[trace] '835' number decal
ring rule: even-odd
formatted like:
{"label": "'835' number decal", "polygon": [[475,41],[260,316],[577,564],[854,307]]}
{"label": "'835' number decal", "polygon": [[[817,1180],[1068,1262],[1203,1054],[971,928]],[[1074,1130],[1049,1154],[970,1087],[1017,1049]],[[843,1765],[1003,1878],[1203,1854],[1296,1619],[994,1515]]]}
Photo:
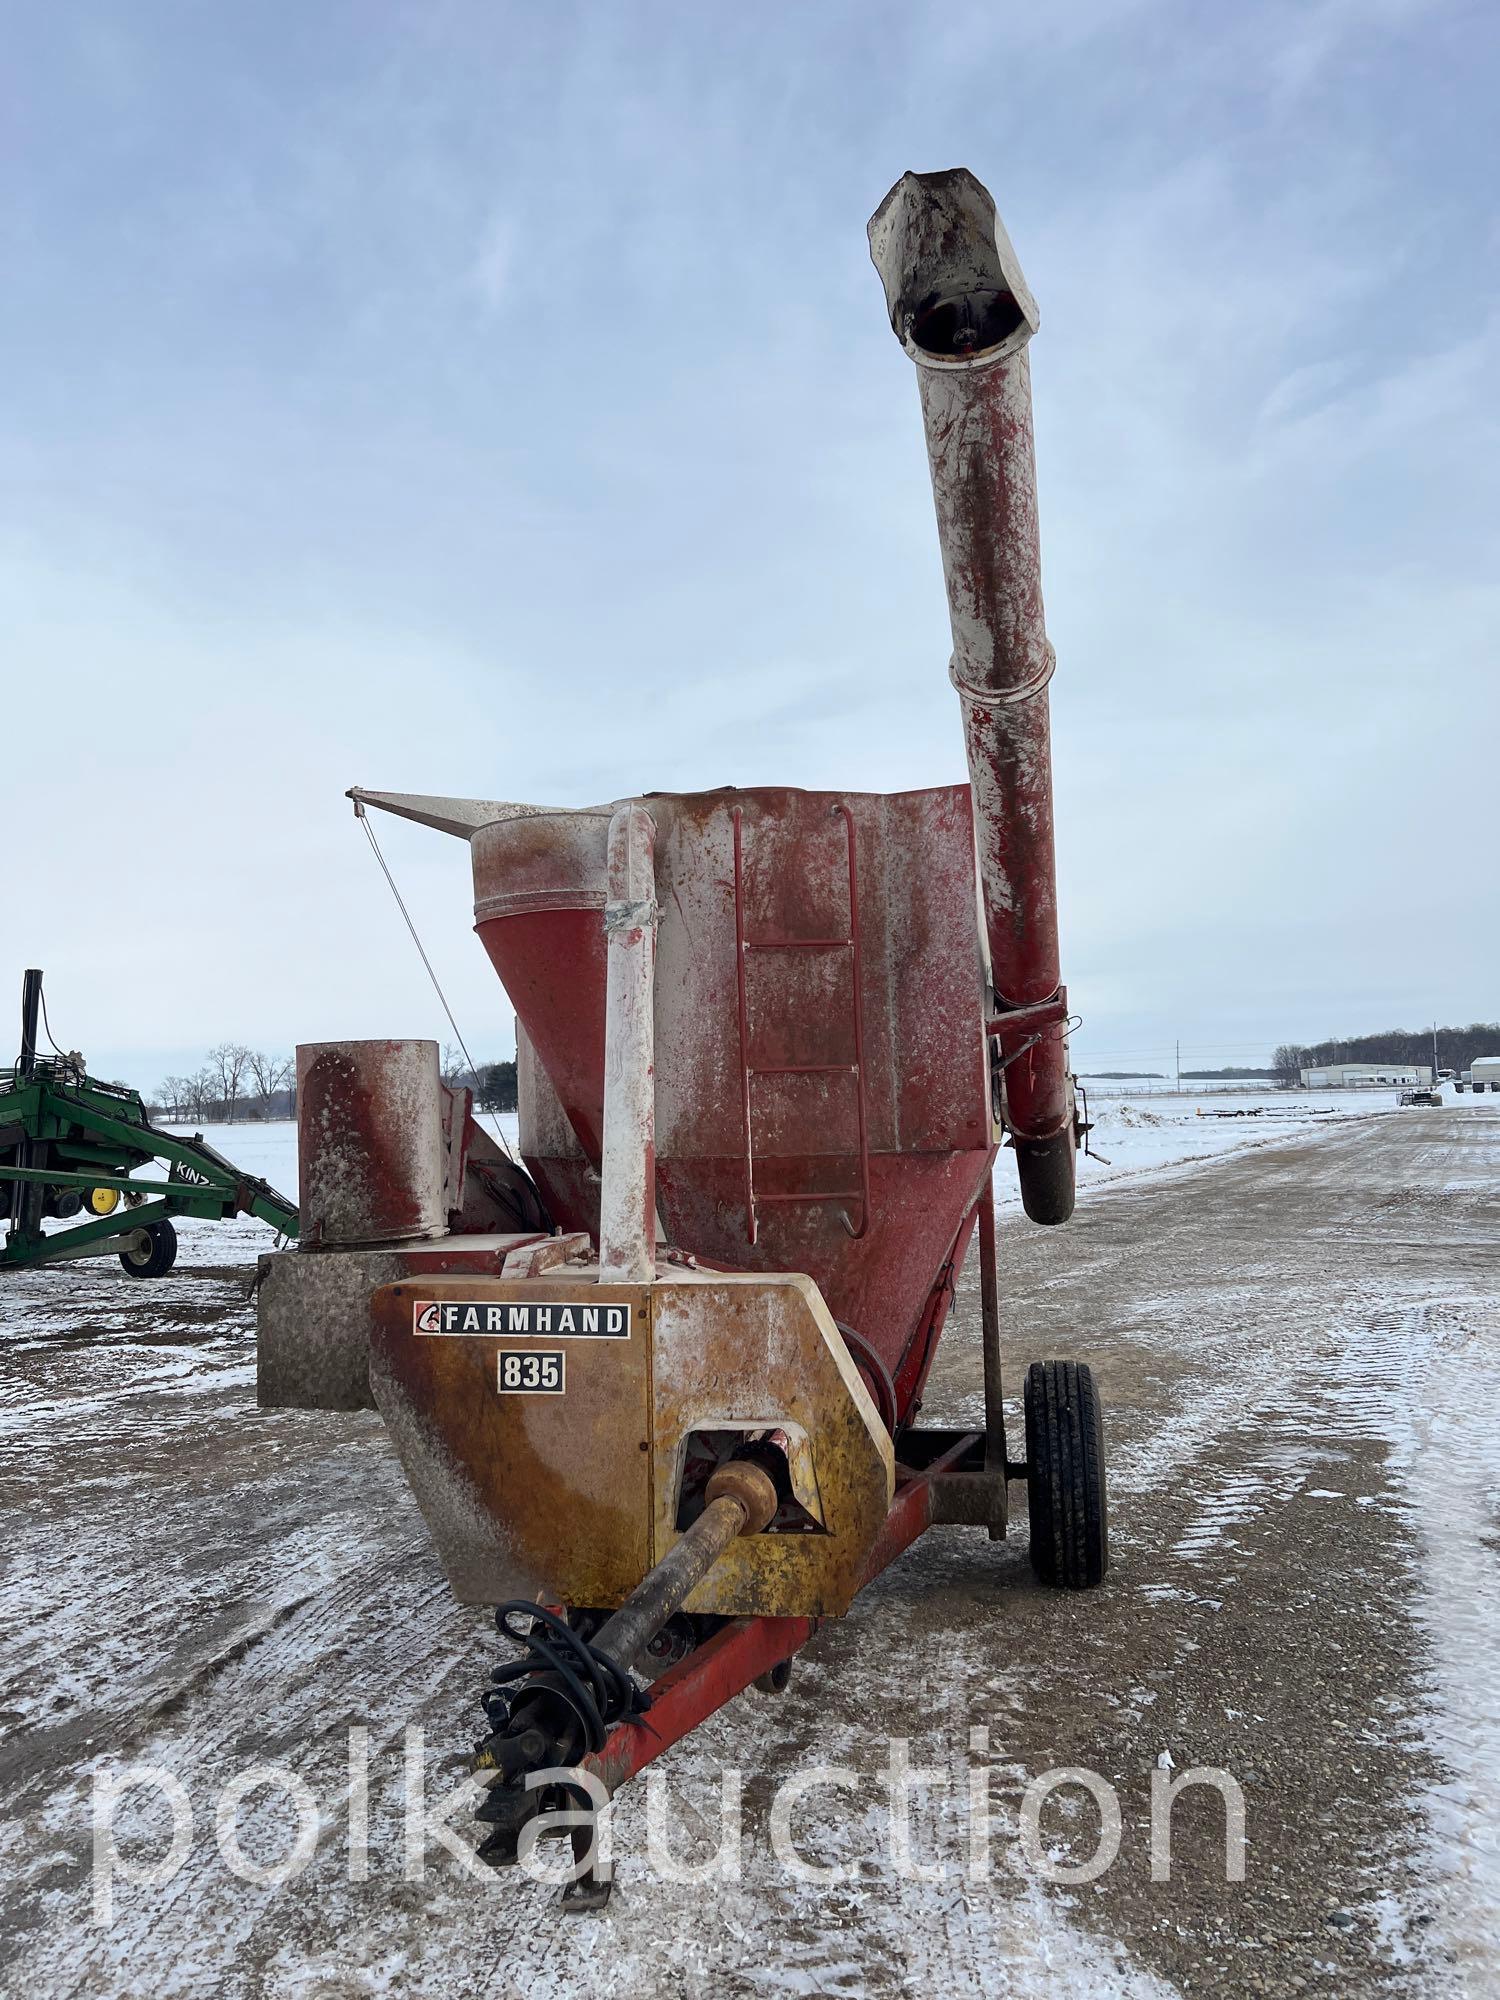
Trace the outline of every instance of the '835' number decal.
{"label": "'835' number decal", "polygon": [[497,1357],[498,1389],[503,1393],[561,1394],[565,1391],[565,1355],[564,1351],[529,1348],[525,1350],[500,1350]]}

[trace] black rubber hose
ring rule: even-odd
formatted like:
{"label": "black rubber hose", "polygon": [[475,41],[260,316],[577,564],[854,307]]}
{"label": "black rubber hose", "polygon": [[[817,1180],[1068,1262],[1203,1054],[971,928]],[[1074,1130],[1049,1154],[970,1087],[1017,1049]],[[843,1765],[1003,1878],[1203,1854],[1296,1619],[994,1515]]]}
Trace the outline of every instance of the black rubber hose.
{"label": "black rubber hose", "polygon": [[[496,1607],[496,1624],[501,1634],[523,1648],[522,1658],[494,1667],[484,1699],[485,1711],[497,1733],[509,1720],[509,1685],[543,1673],[555,1675],[569,1697],[583,1727],[588,1753],[601,1750],[614,1723],[646,1710],[650,1699],[618,1661],[591,1643],[556,1612],[528,1600],[511,1600]],[[511,1621],[532,1620],[529,1632]]]}
{"label": "black rubber hose", "polygon": [[862,1335],[843,1322],[835,1322],[855,1362],[872,1380],[879,1417],[892,1436],[897,1428],[897,1399],[893,1379],[880,1357]]}

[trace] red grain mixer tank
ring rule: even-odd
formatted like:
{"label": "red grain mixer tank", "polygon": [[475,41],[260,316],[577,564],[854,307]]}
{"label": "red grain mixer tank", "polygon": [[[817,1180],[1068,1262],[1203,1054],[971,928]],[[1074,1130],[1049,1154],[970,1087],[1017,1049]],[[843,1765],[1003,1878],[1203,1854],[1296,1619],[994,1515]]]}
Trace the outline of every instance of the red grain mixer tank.
{"label": "red grain mixer tank", "polygon": [[[817,1626],[932,1523],[961,1522],[1005,1534],[1009,1482],[1026,1481],[1033,1565],[1046,1582],[1096,1585],[1108,1567],[1102,1429],[1091,1372],[1076,1362],[1033,1363],[1025,1382],[1026,1457],[1008,1452],[1002,1411],[991,1170],[1008,1139],[1028,1216],[1049,1225],[1071,1214],[1078,1132],[1058,956],[1048,697],[1054,658],[1043,621],[1028,352],[1038,312],[990,197],[971,174],[904,175],[868,225],[891,324],[917,372],[944,566],[969,784],[890,795],[766,788],[636,796],[578,810],[356,790],[353,798],[468,841],[478,933],[518,1018],[519,1159],[488,1137],[426,1043],[323,1044],[300,1053],[302,1186],[313,1196],[301,1246],[265,1260],[259,1296],[261,1399],[285,1405],[380,1409],[456,1592],[493,1606],[512,1648],[485,1698],[483,1855],[505,1864],[561,1809],[599,1802],[684,1731],[749,1684],[778,1685]],[[921,1397],[965,1254],[978,1235],[987,1419],[968,1432],[920,1424]],[[584,1856],[571,1900],[608,1893]],[[527,1785],[531,1773],[565,1768],[571,1780]]]}

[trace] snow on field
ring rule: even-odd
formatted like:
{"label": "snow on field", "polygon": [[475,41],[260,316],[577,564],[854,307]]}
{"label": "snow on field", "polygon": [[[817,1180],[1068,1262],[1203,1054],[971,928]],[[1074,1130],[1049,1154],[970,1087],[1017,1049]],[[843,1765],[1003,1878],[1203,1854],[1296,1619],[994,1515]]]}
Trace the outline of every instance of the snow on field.
{"label": "snow on field", "polygon": [[[1085,1085],[1090,1119],[1089,1152],[1079,1162],[1080,1195],[1093,1186],[1125,1176],[1137,1176],[1284,1139],[1290,1134],[1337,1126],[1351,1118],[1393,1113],[1398,1107],[1397,1091],[1226,1091],[1182,1094],[1146,1091],[1115,1092],[1107,1087]],[[1018,1199],[1002,1168],[996,1179],[1002,1199]]]}
{"label": "snow on field", "polygon": [[[209,1126],[201,1132],[206,1141],[243,1171],[264,1179],[295,1204],[298,1198],[297,1130],[293,1121],[264,1121]],[[252,1217],[240,1216],[221,1221],[179,1220],[175,1224],[179,1239],[179,1263],[198,1267],[250,1261],[261,1252],[274,1248],[276,1240],[268,1226]],[[498,1130],[511,1145],[518,1139],[518,1124],[515,1114],[484,1115],[485,1127]],[[191,1137],[197,1128],[187,1125],[165,1125],[163,1129]]]}
{"label": "snow on field", "polygon": [[[1133,1091],[1115,1094],[1093,1087],[1087,1092],[1092,1128],[1089,1153],[1079,1160],[1080,1193],[1126,1177],[1142,1177],[1305,1132],[1336,1127],[1353,1118],[1395,1113],[1396,1091],[1280,1092],[1224,1091],[1199,1095]],[[295,1202],[297,1195],[297,1134],[293,1122],[279,1121],[210,1126],[203,1136],[238,1167],[263,1178]],[[179,1221],[182,1262],[198,1266],[247,1260],[273,1243],[265,1224],[240,1216],[225,1222]],[[1014,1170],[1003,1156],[996,1170],[997,1196],[1002,1206],[1020,1206]],[[492,1120],[512,1145],[518,1141],[518,1121],[512,1112]],[[190,1126],[168,1126],[167,1130],[190,1133]]]}

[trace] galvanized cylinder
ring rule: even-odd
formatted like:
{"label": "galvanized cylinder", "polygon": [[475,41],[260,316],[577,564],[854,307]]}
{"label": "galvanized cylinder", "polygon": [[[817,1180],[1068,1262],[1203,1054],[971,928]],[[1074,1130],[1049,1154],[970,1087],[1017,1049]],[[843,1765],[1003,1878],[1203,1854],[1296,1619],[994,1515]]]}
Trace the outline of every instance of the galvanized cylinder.
{"label": "galvanized cylinder", "polygon": [[654,977],[657,919],[654,867],[655,825],[641,806],[625,805],[612,816],[608,839],[608,901],[603,918],[608,948],[599,1263],[601,1281],[649,1283],[655,1276],[656,1201],[655,1173]]}

